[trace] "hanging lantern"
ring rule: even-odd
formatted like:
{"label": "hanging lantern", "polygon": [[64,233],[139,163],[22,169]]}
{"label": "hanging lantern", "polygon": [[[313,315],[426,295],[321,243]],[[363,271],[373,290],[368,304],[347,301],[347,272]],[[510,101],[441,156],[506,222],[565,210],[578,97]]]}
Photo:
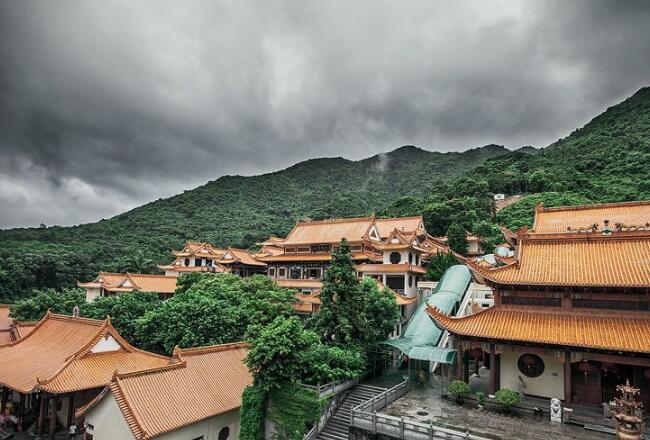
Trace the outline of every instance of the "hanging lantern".
{"label": "hanging lantern", "polygon": [[583,361],[578,365],[579,370],[585,374],[585,376],[591,372],[592,370],[592,365],[587,362],[588,361]]}
{"label": "hanging lantern", "polygon": [[476,349],[471,350],[470,355],[473,359],[481,359],[483,355],[483,351],[480,349],[476,348]]}

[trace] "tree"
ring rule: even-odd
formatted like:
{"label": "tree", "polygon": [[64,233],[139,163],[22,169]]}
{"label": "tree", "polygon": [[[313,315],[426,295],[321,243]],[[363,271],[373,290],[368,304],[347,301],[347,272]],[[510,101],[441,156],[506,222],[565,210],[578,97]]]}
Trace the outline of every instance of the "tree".
{"label": "tree", "polygon": [[252,342],[246,359],[246,363],[254,377],[254,384],[267,391],[279,388],[285,383],[296,382],[301,378],[305,367],[304,362],[306,352],[319,344],[319,338],[314,332],[304,329],[303,325],[299,318],[293,316],[289,318],[278,317],[266,326],[256,324],[249,327],[246,339]]}
{"label": "tree", "polygon": [[332,253],[332,259],[329,267],[325,273],[323,280],[323,287],[320,295],[321,305],[314,318],[314,327],[324,342],[328,343],[349,344],[357,342],[360,333],[359,324],[363,324],[362,318],[364,305],[352,259],[350,248],[346,239],[342,239],[339,248]]}
{"label": "tree", "polygon": [[135,345],[140,345],[141,341],[136,337],[137,327],[135,322],[147,312],[155,310],[161,306],[162,302],[156,293],[140,292],[132,292],[114,296],[97,297],[92,303],[84,304],[81,308],[83,316],[95,319],[104,319],[108,316],[111,316],[111,322],[122,336]]}
{"label": "tree", "polygon": [[430,266],[427,273],[427,279],[434,281],[439,281],[446,270],[450,267],[459,263],[456,258],[451,252],[447,253],[438,252],[430,258]]}
{"label": "tree", "polygon": [[462,255],[466,254],[468,250],[468,244],[465,230],[461,226],[454,222],[447,231],[447,243],[450,248],[454,251]]}
{"label": "tree", "polygon": [[64,289],[59,292],[51,288],[40,290],[34,289],[29,298],[17,301],[11,308],[10,312],[10,316],[15,319],[21,321],[28,321],[41,320],[48,310],[54,313],[71,315],[75,306],[82,306],[85,302],[85,291],[82,289]]}
{"label": "tree", "polygon": [[147,312],[137,320],[136,336],[146,348],[156,351],[170,353],[176,345],[187,347],[225,343],[243,340],[249,326],[253,324],[265,325],[277,317],[287,317],[292,315],[295,298],[291,291],[280,287],[267,277],[261,275],[243,278],[230,274],[203,273],[185,292],[178,293],[155,309]]}
{"label": "tree", "polygon": [[354,346],[363,349],[385,338],[393,329],[399,315],[394,295],[389,289],[379,289],[376,282],[371,279],[358,280],[347,241],[343,239],[340,244],[339,248],[332,253],[332,261],[323,278],[323,288],[320,295],[321,305],[314,317],[312,326],[326,344],[336,344],[344,346]]}
{"label": "tree", "polygon": [[280,388],[272,390],[269,394],[269,409],[267,413],[269,420],[273,422],[276,431],[275,438],[283,440],[302,440],[307,432],[307,426],[319,420],[321,415],[321,403],[318,395],[315,391],[305,389],[293,383],[288,383]]}

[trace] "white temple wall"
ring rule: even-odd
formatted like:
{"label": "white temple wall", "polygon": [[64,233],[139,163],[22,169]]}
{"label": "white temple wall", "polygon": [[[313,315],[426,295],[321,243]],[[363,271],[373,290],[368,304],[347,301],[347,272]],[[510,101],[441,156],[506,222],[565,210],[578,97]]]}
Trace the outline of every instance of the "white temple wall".
{"label": "white temple wall", "polygon": [[543,361],[545,366],[544,371],[539,377],[531,378],[524,375],[519,369],[517,364],[518,360],[524,353],[512,352],[505,352],[501,354],[500,369],[501,373],[500,378],[500,384],[501,388],[507,388],[518,392],[521,383],[519,379],[520,376],[527,387],[522,391],[527,395],[549,398],[555,397],[564,400],[564,365],[557,358],[549,356],[539,355]]}

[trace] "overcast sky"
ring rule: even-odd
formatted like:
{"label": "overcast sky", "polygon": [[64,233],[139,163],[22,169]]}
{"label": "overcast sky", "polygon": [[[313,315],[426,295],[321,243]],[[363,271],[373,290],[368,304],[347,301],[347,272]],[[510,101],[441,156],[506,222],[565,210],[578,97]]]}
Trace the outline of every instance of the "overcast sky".
{"label": "overcast sky", "polygon": [[151,200],[175,194],[226,174],[253,174],[276,170],[307,158],[333,156],[360,159],[407,144],[438,151],[462,150],[495,142],[513,149],[523,145],[546,146],[650,82],[650,2],[644,1],[403,1],[165,1],[120,0],[98,1],[4,1],[0,8],[0,227],[76,224],[106,218]]}

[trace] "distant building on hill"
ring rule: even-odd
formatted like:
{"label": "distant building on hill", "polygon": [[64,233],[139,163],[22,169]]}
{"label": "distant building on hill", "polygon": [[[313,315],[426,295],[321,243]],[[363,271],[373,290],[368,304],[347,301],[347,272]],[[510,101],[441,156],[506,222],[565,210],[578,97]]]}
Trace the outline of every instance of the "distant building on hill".
{"label": "distant building on hill", "polygon": [[86,301],[90,302],[98,297],[107,296],[112,296],[135,291],[150,292],[158,293],[162,299],[166,299],[175,293],[177,281],[177,276],[152,275],[148,274],[132,274],[128,273],[124,274],[104,272],[100,272],[98,276],[91,282],[78,282],[78,287],[86,289]]}
{"label": "distant building on hill", "polygon": [[247,250],[229,247],[227,248],[217,248],[208,243],[187,242],[181,251],[172,251],[176,258],[170,265],[160,265],[159,268],[165,271],[165,275],[170,276],[178,276],[181,274],[195,272],[224,272],[231,273],[242,276],[248,276],[266,272],[266,264],[258,260]]}

